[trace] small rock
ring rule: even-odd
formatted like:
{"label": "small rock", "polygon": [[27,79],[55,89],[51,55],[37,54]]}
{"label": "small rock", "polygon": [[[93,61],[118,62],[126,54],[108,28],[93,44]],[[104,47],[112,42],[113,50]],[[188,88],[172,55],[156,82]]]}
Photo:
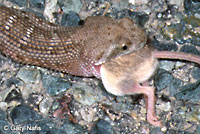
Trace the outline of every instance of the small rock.
{"label": "small rock", "polygon": [[142,5],[146,4],[151,0],[129,0],[129,4],[130,3],[134,5]]}
{"label": "small rock", "polygon": [[50,75],[44,75],[42,79],[43,87],[43,88],[47,90],[50,95],[53,96],[60,94],[64,92],[71,87],[71,83],[70,83],[67,81],[61,78],[52,76]]}
{"label": "small rock", "polygon": [[184,85],[186,86],[181,87],[179,93],[178,93],[174,96],[178,99],[184,100],[186,101],[190,101],[196,103],[200,102],[199,101],[200,92],[200,88],[199,83],[200,85],[200,80],[197,81],[197,82],[190,84]]}
{"label": "small rock", "polygon": [[70,122],[66,120],[65,119],[64,124],[59,128],[65,132],[68,132],[65,134],[84,134],[89,132],[84,132],[83,128],[79,125],[77,124],[70,123]]}
{"label": "small rock", "polygon": [[200,53],[196,47],[192,46],[185,45],[181,47],[180,51],[182,52],[195,54],[196,55],[200,55]]}
{"label": "small rock", "polygon": [[149,15],[145,14],[146,13],[136,12],[128,11],[128,16],[132,18],[130,19],[133,19],[140,27],[144,27],[145,24],[148,20],[149,19]]}
{"label": "small rock", "polygon": [[95,128],[94,126],[91,132],[91,134],[114,134],[115,133],[112,127],[107,121],[103,120],[99,120],[96,124]]}
{"label": "small rock", "polygon": [[167,10],[168,6],[165,0],[159,0],[157,1],[158,0],[154,1],[151,2],[152,8],[154,10],[157,12],[162,12],[166,10]]}
{"label": "small rock", "polygon": [[128,7],[128,3],[129,5],[128,0],[113,0],[112,5],[112,7],[117,9],[120,10],[127,9]]}
{"label": "small rock", "polygon": [[162,111],[166,111],[167,112],[171,110],[171,106],[170,102],[166,102],[165,104],[164,102],[162,103],[161,104],[159,107]]}
{"label": "small rock", "polygon": [[166,26],[162,28],[162,33],[164,37],[165,38],[169,40],[173,40],[172,39],[176,41],[180,44],[189,43],[191,43],[195,45],[200,46],[200,34],[198,32],[198,28],[196,32],[195,27],[196,29],[199,25],[200,27],[200,18],[194,17],[196,16],[191,16],[185,17],[182,15],[178,17],[181,19],[180,23],[171,24],[167,25]]}
{"label": "small rock", "polygon": [[101,93],[103,93],[101,89],[98,87],[95,89],[90,86],[89,86],[85,83],[74,83],[71,90],[67,91],[72,94],[73,94],[75,100],[76,100],[82,104],[85,105],[91,105],[97,102],[99,102],[103,100],[104,98],[105,100],[105,96]]}
{"label": "small rock", "polygon": [[21,68],[17,74],[17,77],[26,83],[38,83],[39,80],[40,82],[41,76],[41,75],[38,69],[28,68]]}
{"label": "small rock", "polygon": [[41,79],[41,75],[39,70],[38,69],[30,68],[28,68],[24,67],[20,69],[17,75],[18,78],[21,79],[24,83],[18,86],[20,88],[22,95],[22,97],[26,100],[31,93],[37,93],[41,91],[42,90],[41,81],[40,83]]}
{"label": "small rock", "polygon": [[155,85],[158,91],[163,89],[169,86],[172,80],[173,80],[173,76],[169,73],[164,71],[163,73],[163,71],[159,71],[155,76]]}
{"label": "small rock", "polygon": [[10,129],[11,127],[10,123],[8,123],[7,119],[6,121],[7,118],[6,113],[0,109],[0,127],[1,125],[0,129],[0,133],[3,134],[9,134],[7,133],[12,134],[16,134],[15,131],[14,131]]}
{"label": "small rock", "polygon": [[81,109],[80,112],[81,115],[84,120],[84,121],[91,122],[93,121],[96,114],[96,110],[93,108],[91,108],[86,111],[85,109]]}
{"label": "small rock", "polygon": [[20,106],[15,106],[17,107],[13,108],[10,114],[10,116],[14,124],[19,124],[32,121],[41,119],[41,116],[31,108],[29,106],[25,105],[18,105]]}
{"label": "small rock", "polygon": [[77,13],[70,11],[69,14],[64,13],[62,16],[61,25],[64,26],[79,26],[80,24],[80,18]]}
{"label": "small rock", "polygon": [[22,94],[18,91],[14,89],[7,95],[7,96],[5,100],[5,102],[10,103],[12,101],[19,101],[19,103],[22,99]]}
{"label": "small rock", "polygon": [[200,68],[198,67],[194,67],[194,69],[192,69],[192,73],[191,73],[193,78],[197,80],[199,80],[200,78]]}
{"label": "small rock", "polygon": [[165,133],[161,131],[161,128],[156,127],[152,129],[151,133],[154,134],[163,134]]}
{"label": "small rock", "polygon": [[36,7],[40,9],[44,9],[44,0],[30,0],[30,6],[34,8]]}
{"label": "small rock", "polygon": [[7,0],[9,1],[15,4],[16,4],[21,7],[25,7],[27,3],[26,2],[28,1],[24,0]]}
{"label": "small rock", "polygon": [[200,133],[200,125],[198,125],[195,133],[198,134]]}
{"label": "small rock", "polygon": [[161,60],[159,63],[159,68],[162,69],[166,70],[167,71],[172,71],[173,68],[174,70],[175,64],[175,63],[171,61],[165,60]]}
{"label": "small rock", "polygon": [[19,84],[20,85],[21,84],[19,79],[16,78],[16,77],[12,77],[8,79],[7,78],[6,85],[9,89],[12,85],[18,85]]}
{"label": "small rock", "polygon": [[175,51],[179,48],[178,47],[176,44],[167,43],[169,44],[165,44],[158,42],[160,41],[155,40],[153,41],[153,45],[157,50],[164,51]]}
{"label": "small rock", "polygon": [[168,91],[170,94],[170,96],[175,96],[179,91],[182,87],[183,85],[183,81],[177,78],[174,78],[169,85]]}
{"label": "small rock", "polygon": [[45,97],[47,98],[42,98],[44,99],[40,102],[39,106],[39,110],[43,115],[47,115],[48,114],[50,109],[52,105],[53,100],[52,99],[51,97]]}
{"label": "small rock", "polygon": [[184,0],[184,7],[187,14],[190,15],[197,13],[200,13],[200,1],[198,0]]}
{"label": "small rock", "polygon": [[58,12],[59,8],[57,4],[58,0],[47,0],[45,4],[45,6],[44,13],[43,13],[46,19],[52,23],[55,23],[56,21],[53,14],[54,13]]}
{"label": "small rock", "polygon": [[173,5],[180,6],[184,3],[184,0],[168,0],[169,4]]}
{"label": "small rock", "polygon": [[66,14],[70,13],[70,11],[72,11],[76,13],[79,13],[82,7],[82,4],[80,0],[58,0],[59,5],[61,5],[63,12],[67,13]]}

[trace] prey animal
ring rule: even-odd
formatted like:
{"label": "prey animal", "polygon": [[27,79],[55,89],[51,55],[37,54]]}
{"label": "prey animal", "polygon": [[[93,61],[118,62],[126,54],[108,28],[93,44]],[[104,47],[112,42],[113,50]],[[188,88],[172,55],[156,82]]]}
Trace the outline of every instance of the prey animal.
{"label": "prey animal", "polygon": [[89,77],[94,76],[102,80],[107,91],[115,95],[131,95],[137,93],[145,95],[147,110],[147,121],[153,125],[161,126],[161,122],[156,118],[154,110],[155,100],[153,87],[143,86],[141,84],[149,79],[155,70],[157,65],[157,58],[176,58],[190,61],[200,63],[200,58],[194,55],[183,54],[176,52],[159,52],[146,45],[147,38],[145,32],[140,28],[129,18],[125,18],[117,20],[103,16],[88,17],[82,26],[74,27],[65,27],[50,23],[34,15],[35,14],[1,6],[0,7],[0,49],[1,53],[9,57],[15,61],[25,64],[29,64],[48,68],[78,76]]}

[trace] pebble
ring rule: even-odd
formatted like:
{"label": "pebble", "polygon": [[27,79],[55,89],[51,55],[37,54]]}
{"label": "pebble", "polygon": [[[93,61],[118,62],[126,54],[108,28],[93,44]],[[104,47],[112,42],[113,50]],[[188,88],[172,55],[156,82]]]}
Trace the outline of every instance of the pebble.
{"label": "pebble", "polygon": [[1,128],[0,126],[0,132],[3,134],[9,134],[7,133],[12,134],[17,134],[15,132],[10,129],[11,128],[11,124],[9,122],[8,124],[6,113],[2,110],[0,108],[0,124]]}
{"label": "pebble", "polygon": [[41,116],[35,111],[30,107],[26,105],[19,105],[12,109],[11,114],[10,112],[10,116],[12,120],[12,121],[15,125],[23,123],[37,120],[41,119]]}
{"label": "pebble", "polygon": [[12,101],[17,101],[21,102],[22,100],[22,96],[21,92],[17,91],[19,90],[13,89],[7,96],[5,99],[5,102],[10,103]]}
{"label": "pebble", "polygon": [[80,23],[80,18],[78,14],[74,12],[70,11],[67,15],[65,12],[62,16],[61,25],[64,26],[79,26],[81,22]]}
{"label": "pebble", "polygon": [[39,111],[44,115],[48,115],[49,111],[51,108],[53,101],[51,97],[47,97],[43,98],[44,99],[40,102],[39,107]]}
{"label": "pebble", "polygon": [[39,83],[37,82],[41,80],[41,75],[39,70],[38,69],[30,68],[21,68],[17,74],[17,77],[26,83]]}
{"label": "pebble", "polygon": [[155,83],[155,87],[156,87],[158,91],[162,90],[169,86],[173,79],[173,76],[169,73],[165,71],[159,70],[157,74],[155,76],[155,80],[154,78]]}
{"label": "pebble", "polygon": [[21,7],[24,6],[26,6],[26,2],[28,1],[24,0],[7,0],[9,1],[15,4],[16,4]]}
{"label": "pebble", "polygon": [[17,78],[13,76],[14,77],[12,77],[8,79],[7,78],[6,85],[6,86],[10,88],[12,85],[20,85],[21,83],[21,81]]}
{"label": "pebble", "polygon": [[159,107],[161,110],[162,111],[169,112],[171,110],[171,106],[170,102],[164,102],[166,103],[161,103],[163,104],[159,105]]}
{"label": "pebble", "polygon": [[159,63],[159,69],[162,69],[170,72],[174,69],[175,65],[175,62],[167,60],[160,60]]}
{"label": "pebble", "polygon": [[62,93],[69,89],[71,87],[71,83],[66,80],[59,77],[55,77],[50,75],[43,75],[42,81],[43,87],[51,96],[54,96]]}
{"label": "pebble", "polygon": [[164,132],[162,132],[160,128],[156,127],[157,128],[153,128],[151,132],[153,134],[164,134]]}
{"label": "pebble", "polygon": [[111,125],[111,124],[104,120],[100,120],[96,123],[95,127],[92,128],[91,134],[115,134],[115,133]]}
{"label": "pebble", "polygon": [[128,7],[128,3],[129,5],[128,0],[115,0],[117,1],[114,0],[112,3],[112,7],[117,9],[120,10],[127,9]]}
{"label": "pebble", "polygon": [[179,6],[183,5],[184,1],[185,0],[168,0],[169,4]]}
{"label": "pebble", "polygon": [[196,0],[184,0],[184,6],[185,10],[188,15],[192,15],[196,13],[198,13],[199,15],[200,11],[200,1]]}
{"label": "pebble", "polygon": [[129,4],[130,3],[134,5],[142,5],[146,4],[151,0],[129,0]]}
{"label": "pebble", "polygon": [[40,71],[38,69],[30,68],[22,67],[17,74],[16,77],[20,79],[23,83],[22,83],[19,85],[18,86],[22,94],[22,97],[26,100],[29,96],[29,95],[33,93],[37,93],[41,91],[42,89],[41,80],[41,76],[42,78]]}
{"label": "pebble", "polygon": [[58,2],[62,9],[64,13],[68,14],[68,12],[69,14],[71,10],[72,11],[76,13],[79,13],[83,5],[82,4],[80,0],[58,0]]}
{"label": "pebble", "polygon": [[198,28],[196,28],[200,26],[200,19],[194,16],[191,16],[185,17],[182,15],[183,16],[179,16],[181,20],[180,23],[169,24],[162,28],[162,33],[165,38],[169,40],[174,40],[178,43],[182,44],[187,43],[191,43],[195,45],[200,46],[200,34],[198,32]]}
{"label": "pebble", "polygon": [[180,49],[181,52],[190,53],[197,55],[200,55],[200,53],[198,49],[194,46],[183,45]]}
{"label": "pebble", "polygon": [[200,133],[200,125],[198,125],[195,133],[198,134]]}
{"label": "pebble", "polygon": [[133,19],[140,27],[144,27],[145,24],[148,20],[149,19],[149,15],[145,13],[138,12],[128,11],[128,16],[132,18],[130,19]]}
{"label": "pebble", "polygon": [[35,7],[40,9],[44,9],[45,4],[44,6],[45,2],[44,0],[30,0],[30,7],[34,7],[35,9]]}
{"label": "pebble", "polygon": [[80,125],[72,123],[71,123],[67,120],[65,120],[64,123],[60,128],[62,131],[62,133],[69,134],[84,134],[89,133],[85,130],[83,130],[83,129]]}
{"label": "pebble", "polygon": [[168,87],[167,90],[170,94],[170,96],[175,96],[179,91],[182,87],[183,85],[183,81],[177,78],[174,78],[169,85],[169,89]]}
{"label": "pebble", "polygon": [[193,78],[197,80],[199,80],[200,78],[200,68],[199,67],[195,67],[192,69],[192,73],[191,73]]}
{"label": "pebble", "polygon": [[199,83],[200,85],[200,80],[197,81],[197,82],[190,84],[188,84],[184,86],[182,86],[179,92],[180,93],[178,93],[174,96],[178,99],[184,100],[185,101],[189,101],[194,103],[198,103],[199,101],[200,92],[200,88]]}
{"label": "pebble", "polygon": [[102,89],[98,88],[100,87],[95,88],[95,89],[90,86],[89,86],[85,83],[75,83],[71,86],[73,87],[68,91],[66,92],[72,94],[73,94],[75,100],[76,100],[82,104],[85,105],[91,105],[95,103],[100,102],[105,99],[105,96],[103,94]]}
{"label": "pebble", "polygon": [[56,21],[55,17],[54,19],[54,14],[52,13],[57,13],[59,10],[59,6],[57,4],[58,0],[46,0],[44,12],[43,11],[44,16],[46,19],[47,20],[51,22],[51,23],[55,23]]}
{"label": "pebble", "polygon": [[177,51],[178,47],[176,44],[168,43],[167,44],[161,43],[155,39],[153,42],[153,46],[158,50],[163,51]]}

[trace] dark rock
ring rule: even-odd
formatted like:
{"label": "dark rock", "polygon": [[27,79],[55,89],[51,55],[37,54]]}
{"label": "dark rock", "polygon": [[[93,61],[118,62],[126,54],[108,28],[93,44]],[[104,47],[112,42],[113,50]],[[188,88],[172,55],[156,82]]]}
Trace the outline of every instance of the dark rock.
{"label": "dark rock", "polygon": [[198,125],[196,130],[196,134],[200,134],[200,125]]}
{"label": "dark rock", "polygon": [[44,0],[30,0],[30,6],[35,8],[35,7],[40,9],[44,9],[45,4],[44,6],[45,3]]}
{"label": "dark rock", "polygon": [[156,127],[152,129],[151,133],[154,134],[163,134],[165,133],[161,131],[161,128]]}
{"label": "dark rock", "polygon": [[16,4],[21,7],[26,7],[27,1],[28,0],[7,0],[9,1],[15,4]]}
{"label": "dark rock", "polygon": [[153,45],[157,50],[164,51],[173,51],[171,50],[176,51],[178,48],[179,47],[175,44],[165,44],[158,42],[160,41],[154,40],[152,44],[153,44]]}
{"label": "dark rock", "polygon": [[183,85],[183,81],[179,80],[181,79],[174,78],[171,82],[168,89],[171,96],[175,96],[173,95],[177,94],[179,88],[180,89]]}
{"label": "dark rock", "polygon": [[[171,19],[172,15],[173,17],[176,13],[177,15],[177,8],[174,8],[174,5],[168,5],[167,8],[168,9],[162,12],[157,12],[159,13],[163,14],[162,15],[161,19],[163,20],[167,20]],[[169,17],[170,15],[171,17]]]}
{"label": "dark rock", "polygon": [[87,132],[84,132],[83,128],[78,124],[71,123],[67,120],[65,120],[64,123],[60,128],[63,132],[68,132],[65,134],[83,134]]}
{"label": "dark rock", "polygon": [[20,80],[15,77],[13,77],[9,78],[6,82],[6,85],[9,89],[12,85],[16,85],[20,83]]}
{"label": "dark rock", "polygon": [[21,101],[22,99],[22,94],[19,92],[15,90],[12,90],[7,96],[5,100],[5,102],[10,103],[12,101]]}
{"label": "dark rock", "polygon": [[41,119],[41,117],[38,113],[28,106],[26,105],[18,105],[20,106],[15,106],[17,107],[13,108],[10,114],[10,116],[14,124],[19,124],[28,122]]}
{"label": "dark rock", "polygon": [[155,76],[155,88],[156,86],[157,90],[161,90],[169,86],[173,79],[173,76],[169,73],[163,70],[159,70],[157,74]]}
{"label": "dark rock", "polygon": [[192,46],[185,45],[181,47],[180,50],[181,52],[190,53],[198,55],[200,55],[200,53],[196,47]]}
{"label": "dark rock", "polygon": [[21,68],[17,75],[18,79],[19,78],[26,83],[37,83],[37,81],[40,81],[41,77],[40,71],[36,69],[30,68]]}
{"label": "dark rock", "polygon": [[181,87],[179,93],[178,93],[174,96],[178,99],[185,100],[183,101],[188,101],[192,102],[197,103],[199,102],[200,90],[200,80],[197,81],[197,82],[190,84],[184,85],[186,86]]}
{"label": "dark rock", "polygon": [[74,12],[71,12],[70,10],[69,14],[64,13],[62,17],[61,24],[63,26],[79,26],[80,24],[80,18],[78,14]]}
{"label": "dark rock", "polygon": [[184,6],[185,10],[188,15],[192,15],[196,13],[200,13],[200,1],[198,0],[184,0]]}
{"label": "dark rock", "polygon": [[71,87],[71,83],[70,83],[67,81],[61,78],[56,77],[48,75],[44,75],[42,79],[43,85],[43,87],[47,90],[50,95],[54,96],[60,94],[64,92]]}
{"label": "dark rock", "polygon": [[128,16],[129,16],[134,20],[136,20],[136,22],[139,26],[144,27],[145,23],[148,21],[149,17],[147,14],[139,12],[133,12],[129,10],[128,12]]}
{"label": "dark rock", "polygon": [[72,11],[78,13],[79,13],[82,7],[82,4],[80,0],[58,0],[58,3],[61,7],[63,11],[64,12],[68,14],[71,10]]}
{"label": "dark rock", "polygon": [[[167,25],[164,27],[163,27],[161,32],[166,39],[171,40],[173,40],[172,39],[180,44],[188,43],[192,43],[192,44],[200,46],[200,35],[197,29],[194,28],[198,28],[196,27],[200,26],[200,19],[194,16],[185,17],[182,15],[183,16],[179,16],[180,21],[181,19],[180,23],[173,24],[169,25]],[[188,27],[189,24],[192,27]]]}
{"label": "dark rock", "polygon": [[191,73],[193,78],[199,80],[200,78],[200,68],[198,67],[194,67],[196,68],[192,69],[192,73]]}
{"label": "dark rock", "polygon": [[96,126],[92,129],[91,134],[114,134],[114,131],[112,127],[107,121],[103,120],[99,120],[96,124]]}

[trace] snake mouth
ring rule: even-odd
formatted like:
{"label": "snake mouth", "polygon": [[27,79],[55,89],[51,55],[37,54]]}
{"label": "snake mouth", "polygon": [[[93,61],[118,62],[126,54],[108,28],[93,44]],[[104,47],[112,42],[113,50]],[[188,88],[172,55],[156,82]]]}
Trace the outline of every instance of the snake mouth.
{"label": "snake mouth", "polygon": [[94,70],[95,68],[94,75],[94,76],[100,79],[101,79],[101,75],[100,71],[101,67],[102,64],[98,65],[94,65]]}

